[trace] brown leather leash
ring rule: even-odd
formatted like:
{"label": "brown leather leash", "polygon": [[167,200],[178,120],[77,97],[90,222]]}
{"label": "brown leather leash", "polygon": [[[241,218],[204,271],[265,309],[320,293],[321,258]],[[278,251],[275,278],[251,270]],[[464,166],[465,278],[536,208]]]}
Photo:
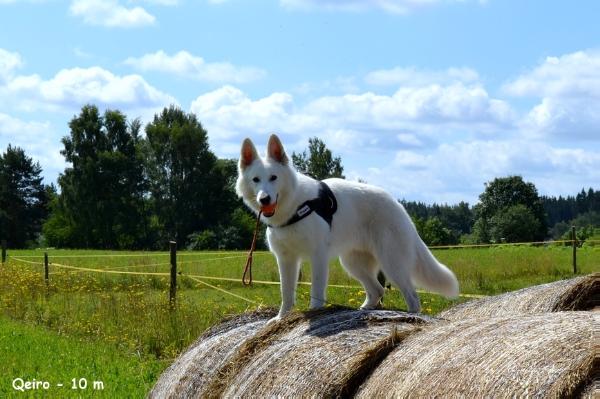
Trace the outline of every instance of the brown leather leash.
{"label": "brown leather leash", "polygon": [[[244,286],[252,285],[252,269],[253,253],[255,249],[259,226],[260,224],[260,218],[262,214],[262,210],[260,210],[257,217],[256,222],[255,228],[251,245],[250,251],[249,251],[242,279],[242,282]],[[247,282],[246,279],[247,275],[249,278]]]}

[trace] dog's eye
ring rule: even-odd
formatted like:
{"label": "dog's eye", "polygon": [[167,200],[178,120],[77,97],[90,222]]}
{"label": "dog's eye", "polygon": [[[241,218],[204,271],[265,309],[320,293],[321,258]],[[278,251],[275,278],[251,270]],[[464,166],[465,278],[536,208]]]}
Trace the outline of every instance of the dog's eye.
{"label": "dog's eye", "polygon": [[258,183],[260,182],[260,178],[256,177],[255,176],[252,180],[254,181],[252,182]]}
{"label": "dog's eye", "polygon": [[273,182],[274,181],[278,178],[277,177],[276,175],[271,175],[269,181]]}

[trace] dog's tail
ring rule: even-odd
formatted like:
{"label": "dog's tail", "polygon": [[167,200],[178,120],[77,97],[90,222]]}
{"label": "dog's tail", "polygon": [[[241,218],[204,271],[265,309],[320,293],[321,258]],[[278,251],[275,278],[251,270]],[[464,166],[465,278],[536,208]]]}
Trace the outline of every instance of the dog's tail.
{"label": "dog's tail", "polygon": [[443,295],[450,298],[454,298],[458,296],[459,292],[459,285],[456,277],[452,271],[446,266],[439,262],[433,255],[422,240],[419,239],[417,254],[417,259],[416,266],[413,272],[412,278],[415,284],[426,289]]}

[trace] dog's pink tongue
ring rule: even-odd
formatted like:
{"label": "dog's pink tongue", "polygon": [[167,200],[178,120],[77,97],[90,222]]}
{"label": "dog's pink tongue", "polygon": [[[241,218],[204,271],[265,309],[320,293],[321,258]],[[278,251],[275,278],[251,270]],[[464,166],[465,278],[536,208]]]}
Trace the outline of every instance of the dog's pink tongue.
{"label": "dog's pink tongue", "polygon": [[261,211],[266,215],[270,215],[274,214],[276,206],[276,204],[269,204],[271,205],[266,205],[261,207]]}

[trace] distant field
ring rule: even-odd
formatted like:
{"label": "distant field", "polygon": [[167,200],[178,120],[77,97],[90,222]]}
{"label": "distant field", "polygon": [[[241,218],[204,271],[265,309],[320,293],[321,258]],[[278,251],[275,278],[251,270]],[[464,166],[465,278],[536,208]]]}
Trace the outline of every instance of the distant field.
{"label": "distant field", "polygon": [[[112,348],[126,358],[138,359],[140,366],[118,370],[119,375],[107,376],[105,383],[114,383],[121,378],[132,378],[142,384],[148,384],[148,380],[157,377],[158,369],[165,366],[206,329],[226,316],[262,306],[277,307],[280,299],[279,286],[255,283],[252,287],[242,287],[241,276],[245,260],[245,252],[178,252],[178,259],[178,294],[176,311],[170,311],[168,304],[168,276],[108,274],[59,268],[58,264],[91,269],[139,272],[168,273],[168,253],[50,250],[50,280],[47,286],[43,278],[43,251],[27,251],[9,251],[9,262],[0,268],[0,314],[20,322],[18,326],[37,325],[71,340]],[[456,273],[461,285],[461,293],[490,295],[572,276],[570,247],[525,247],[435,250],[435,255]],[[328,287],[328,302],[357,308],[365,297],[362,288],[342,270],[336,261],[331,263],[330,284],[349,287]],[[267,252],[255,253],[254,280],[278,281],[277,267],[272,255]],[[578,268],[581,275],[600,270],[600,247],[585,247],[578,250]],[[434,294],[420,293],[423,313],[435,314],[447,307],[470,298],[464,296],[452,302]],[[386,292],[384,303],[385,308],[406,309],[405,305],[397,289]],[[306,309],[310,300],[309,285],[299,285],[297,308]],[[13,351],[0,351],[0,364],[14,363],[19,355]],[[56,349],[68,356],[75,356],[83,349],[75,345]],[[30,353],[32,371],[44,367]],[[310,269],[303,265],[302,281],[310,281]],[[233,281],[222,281],[203,278],[199,276],[235,279]],[[139,372],[141,365],[147,365],[151,374]],[[106,360],[84,360],[99,365]],[[197,281],[199,279],[217,288],[212,288]]]}

